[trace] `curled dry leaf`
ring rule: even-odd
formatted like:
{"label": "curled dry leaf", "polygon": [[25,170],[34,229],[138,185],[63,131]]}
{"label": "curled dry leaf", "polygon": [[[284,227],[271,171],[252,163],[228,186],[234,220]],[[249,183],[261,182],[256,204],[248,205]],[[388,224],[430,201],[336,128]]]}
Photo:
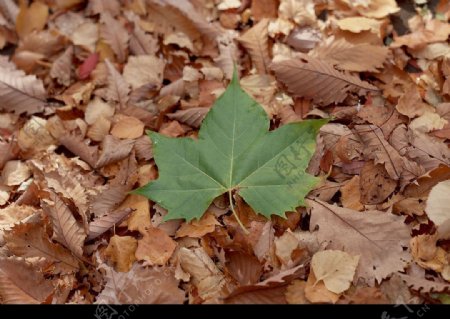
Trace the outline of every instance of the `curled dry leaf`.
{"label": "curled dry leaf", "polygon": [[39,304],[45,302],[49,298],[53,291],[53,286],[50,281],[45,279],[42,273],[36,271],[32,265],[13,257],[8,258],[2,257],[0,260],[0,295],[4,304]]}
{"label": "curled dry leaf", "polygon": [[126,59],[128,48],[129,34],[127,30],[123,27],[119,21],[114,19],[109,12],[102,12],[101,17],[100,34],[103,40],[110,46],[117,58],[118,62],[123,63]]}
{"label": "curled dry leaf", "polygon": [[113,263],[116,271],[119,272],[129,272],[133,264],[136,259],[135,254],[137,247],[137,241],[134,237],[128,236],[121,236],[115,235],[111,237],[108,246],[104,252],[106,257]]}
{"label": "curled dry leaf", "polygon": [[237,39],[248,51],[252,58],[252,62],[258,73],[263,74],[268,73],[268,66],[270,63],[269,51],[268,42],[268,32],[267,28],[269,23],[269,19],[263,19]]}
{"label": "curled dry leaf", "polygon": [[213,298],[221,295],[222,289],[226,283],[224,275],[222,273],[208,255],[203,248],[196,248],[191,250],[183,247],[179,249],[179,250],[177,255],[181,266],[184,271],[190,274],[192,283],[195,285],[198,290],[199,296],[203,299]]}
{"label": "curled dry leaf", "polygon": [[307,55],[301,54],[299,58],[274,63],[271,67],[278,79],[287,86],[288,90],[298,97],[303,97],[311,99],[315,102],[324,105],[341,102],[345,99],[350,92],[374,91],[378,90],[375,86],[360,80],[358,77],[335,70],[332,65],[319,59]]}
{"label": "curled dry leaf", "polygon": [[56,193],[49,191],[51,202],[42,202],[42,206],[44,210],[52,220],[54,235],[53,234],[54,239],[72,251],[76,256],[81,257],[83,254],[83,248],[86,235],[81,225],[77,222],[69,208],[59,197]]}
{"label": "curled dry leaf", "polygon": [[326,250],[315,253],[312,258],[311,263],[311,267],[316,277],[316,283],[322,280],[328,290],[334,293],[339,294],[349,289],[354,276],[359,259],[359,256],[352,256],[345,252],[337,250]]}
{"label": "curled dry leaf", "polygon": [[174,113],[170,113],[165,115],[169,118],[188,125],[195,128],[199,128],[204,118],[210,109],[206,107],[194,107],[184,110],[179,110]]}
{"label": "curled dry leaf", "polygon": [[346,252],[353,255],[360,255],[360,261],[357,270],[355,280],[361,277],[369,282],[380,281],[396,271],[402,271],[411,259],[410,253],[402,248],[407,247],[410,237],[408,228],[404,223],[401,217],[379,211],[366,211],[362,213],[328,204],[317,200],[307,202],[311,208],[310,228],[314,229],[315,225],[319,225],[318,238],[320,242],[329,241],[329,248],[341,249]]}

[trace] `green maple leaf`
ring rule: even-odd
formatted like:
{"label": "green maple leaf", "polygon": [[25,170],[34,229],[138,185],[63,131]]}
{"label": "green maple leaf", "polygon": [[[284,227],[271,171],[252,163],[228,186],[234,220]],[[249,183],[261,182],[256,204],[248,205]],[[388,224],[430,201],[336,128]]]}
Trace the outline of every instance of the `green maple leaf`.
{"label": "green maple leaf", "polygon": [[191,138],[170,138],[154,132],[148,132],[153,144],[154,157],[159,171],[159,178],[132,192],[149,198],[168,210],[165,220],[180,218],[188,220],[201,217],[215,198],[228,191],[230,200],[232,191],[237,191],[255,211],[269,218],[273,214],[285,217],[285,211],[293,211],[296,207],[304,205],[304,197],[321,179],[304,172],[314,152],[316,135],[319,129],[328,120],[310,120],[285,125],[273,131],[269,131],[269,120],[263,108],[241,89],[236,73],[225,92],[217,100],[205,118],[199,132],[198,141]]}

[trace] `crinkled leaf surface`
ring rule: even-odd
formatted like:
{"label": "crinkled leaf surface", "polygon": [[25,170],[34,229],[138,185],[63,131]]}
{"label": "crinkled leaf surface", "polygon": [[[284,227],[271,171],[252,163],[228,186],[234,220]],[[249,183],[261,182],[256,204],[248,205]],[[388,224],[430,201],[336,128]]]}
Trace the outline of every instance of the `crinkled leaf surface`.
{"label": "crinkled leaf surface", "polygon": [[188,220],[201,217],[214,198],[230,190],[236,190],[256,212],[268,217],[273,214],[283,216],[286,211],[291,211],[304,204],[304,196],[318,183],[319,179],[304,172],[315,149],[316,133],[327,120],[310,120],[286,125],[269,133],[269,119],[261,106],[242,90],[235,74],[225,93],[216,101],[204,120],[200,130],[198,140],[187,138],[169,138],[154,132],[149,133],[153,143],[154,156],[159,172],[159,178],[134,192],[148,197],[169,211],[164,219],[184,218]]}

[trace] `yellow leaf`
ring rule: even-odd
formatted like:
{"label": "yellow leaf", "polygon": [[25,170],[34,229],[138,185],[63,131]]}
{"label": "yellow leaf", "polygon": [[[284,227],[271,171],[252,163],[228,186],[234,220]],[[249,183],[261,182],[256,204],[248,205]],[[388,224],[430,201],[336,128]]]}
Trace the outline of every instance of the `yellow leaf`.
{"label": "yellow leaf", "polygon": [[119,272],[128,272],[131,268],[133,264],[136,259],[135,254],[137,247],[137,243],[136,239],[130,236],[120,236],[114,235],[110,240],[109,244],[105,251],[105,255],[115,264],[115,270]]}
{"label": "yellow leaf", "polygon": [[33,2],[28,8],[23,1],[16,20],[16,30],[20,38],[23,38],[34,30],[40,31],[43,30],[47,22],[48,16],[48,6],[41,2]]}

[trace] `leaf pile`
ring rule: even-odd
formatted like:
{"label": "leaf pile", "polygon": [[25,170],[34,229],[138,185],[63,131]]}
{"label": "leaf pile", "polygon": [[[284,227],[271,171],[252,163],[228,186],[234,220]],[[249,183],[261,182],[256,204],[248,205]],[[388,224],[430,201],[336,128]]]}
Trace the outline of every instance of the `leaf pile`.
{"label": "leaf pile", "polygon": [[194,303],[343,303],[406,303],[445,303],[450,292],[450,202],[450,122],[450,8],[447,1],[415,1],[406,9],[404,1],[228,0],[107,0],[16,1],[1,0],[0,7],[0,303]]}

